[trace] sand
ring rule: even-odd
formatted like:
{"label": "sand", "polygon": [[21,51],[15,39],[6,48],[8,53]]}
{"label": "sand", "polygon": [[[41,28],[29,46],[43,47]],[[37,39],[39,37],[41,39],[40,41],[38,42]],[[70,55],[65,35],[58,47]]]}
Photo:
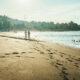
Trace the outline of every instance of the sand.
{"label": "sand", "polygon": [[[60,45],[55,43],[51,43],[37,40],[30,40],[32,41],[21,39],[17,39],[12,37],[2,36],[0,36],[0,80],[80,80],[80,51],[79,49],[75,49],[70,47]],[[2,35],[2,33],[0,34]],[[7,35],[9,36],[9,34]]]}

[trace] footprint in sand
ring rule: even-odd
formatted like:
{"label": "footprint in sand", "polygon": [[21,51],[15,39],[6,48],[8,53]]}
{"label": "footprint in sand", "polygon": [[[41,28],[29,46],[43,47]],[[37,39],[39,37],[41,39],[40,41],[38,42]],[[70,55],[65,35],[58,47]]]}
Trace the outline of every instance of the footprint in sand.
{"label": "footprint in sand", "polygon": [[51,52],[49,51],[51,50],[47,49],[48,52]]}
{"label": "footprint in sand", "polygon": [[40,52],[40,50],[36,49],[36,50]]}
{"label": "footprint in sand", "polygon": [[0,58],[5,58],[5,56],[0,56]]}
{"label": "footprint in sand", "polygon": [[79,67],[78,64],[79,63],[75,63],[74,67],[75,65],[75,67]]}
{"label": "footprint in sand", "polygon": [[21,52],[23,54],[27,52]]}
{"label": "footprint in sand", "polygon": [[60,67],[54,64],[56,63],[52,62],[51,63],[50,62],[51,66],[55,66],[57,69]]}
{"label": "footprint in sand", "polygon": [[69,62],[73,62],[70,58],[66,58]]}
{"label": "footprint in sand", "polygon": [[62,66],[62,70],[60,74],[60,75],[63,79],[64,80],[69,80],[67,77],[68,73],[66,72],[67,68],[63,67]]}
{"label": "footprint in sand", "polygon": [[49,55],[50,59],[53,59],[53,56],[51,55]]}
{"label": "footprint in sand", "polygon": [[44,52],[40,52],[40,54],[44,54]]}
{"label": "footprint in sand", "polygon": [[37,51],[41,51],[36,48],[33,48]]}
{"label": "footprint in sand", "polygon": [[55,65],[56,68],[59,68],[59,66]]}
{"label": "footprint in sand", "polygon": [[62,66],[64,65],[58,62],[56,64],[60,66]]}
{"label": "footprint in sand", "polygon": [[53,54],[51,51],[49,54]]}
{"label": "footprint in sand", "polygon": [[79,61],[80,61],[80,58],[74,60]]}
{"label": "footprint in sand", "polygon": [[47,50],[45,50],[49,52],[49,54],[57,53],[55,51]]}
{"label": "footprint in sand", "polygon": [[22,57],[20,56],[15,56],[18,57]]}
{"label": "footprint in sand", "polygon": [[18,52],[14,52],[11,54],[20,54]]}
{"label": "footprint in sand", "polygon": [[51,61],[50,65],[51,63],[51,65],[57,67],[55,68],[59,69],[59,65],[55,64],[56,63]]}
{"label": "footprint in sand", "polygon": [[58,52],[64,55],[65,53],[62,52]]}
{"label": "footprint in sand", "polygon": [[5,53],[5,55],[10,55],[10,53]]}
{"label": "footprint in sand", "polygon": [[56,52],[59,50],[54,50]]}
{"label": "footprint in sand", "polygon": [[62,70],[67,70],[67,68],[63,67],[62,66]]}
{"label": "footprint in sand", "polygon": [[28,58],[34,58],[36,57],[32,57],[26,56]]}
{"label": "footprint in sand", "polygon": [[63,57],[62,53],[60,56]]}
{"label": "footprint in sand", "polygon": [[76,80],[74,77],[73,80]]}
{"label": "footprint in sand", "polygon": [[62,72],[64,75],[68,75],[68,73],[64,70],[62,70]]}
{"label": "footprint in sand", "polygon": [[64,80],[69,80],[65,75],[63,76]]}
{"label": "footprint in sand", "polygon": [[30,52],[28,53],[32,53],[34,52]]}

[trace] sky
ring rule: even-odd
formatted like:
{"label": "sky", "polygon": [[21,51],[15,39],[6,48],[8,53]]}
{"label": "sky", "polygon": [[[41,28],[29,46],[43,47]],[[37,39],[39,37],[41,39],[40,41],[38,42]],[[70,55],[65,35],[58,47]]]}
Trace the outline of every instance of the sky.
{"label": "sky", "polygon": [[73,21],[79,24],[80,24],[80,0],[0,0],[0,15],[5,15],[12,18],[17,19],[29,21],[44,21],[48,22],[53,21],[51,22],[59,23],[57,22],[61,23]]}

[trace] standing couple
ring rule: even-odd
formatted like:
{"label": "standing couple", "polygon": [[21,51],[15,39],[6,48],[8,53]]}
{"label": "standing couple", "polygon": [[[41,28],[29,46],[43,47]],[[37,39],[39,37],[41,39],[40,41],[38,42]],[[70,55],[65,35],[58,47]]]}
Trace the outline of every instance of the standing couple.
{"label": "standing couple", "polygon": [[30,30],[25,30],[25,39],[28,40],[26,39],[30,40]]}

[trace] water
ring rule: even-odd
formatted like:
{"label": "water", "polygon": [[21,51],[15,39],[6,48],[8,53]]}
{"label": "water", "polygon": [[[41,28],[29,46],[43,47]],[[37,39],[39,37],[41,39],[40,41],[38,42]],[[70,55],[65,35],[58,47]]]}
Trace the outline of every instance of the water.
{"label": "water", "polygon": [[[76,48],[80,48],[80,31],[68,31],[66,32],[31,32],[31,37],[37,39],[51,42],[54,42],[68,46],[70,46]],[[18,36],[24,36],[24,34],[23,33],[19,33]],[[75,43],[74,41],[75,39]]]}

